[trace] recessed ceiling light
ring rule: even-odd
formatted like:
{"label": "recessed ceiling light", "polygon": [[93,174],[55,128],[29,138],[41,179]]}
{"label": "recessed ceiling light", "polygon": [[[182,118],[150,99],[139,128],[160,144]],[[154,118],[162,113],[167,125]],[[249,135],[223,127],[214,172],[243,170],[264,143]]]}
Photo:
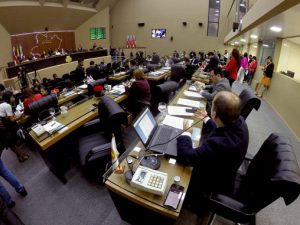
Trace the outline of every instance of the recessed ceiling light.
{"label": "recessed ceiling light", "polygon": [[215,10],[215,12],[219,12],[219,10]]}
{"label": "recessed ceiling light", "polygon": [[268,44],[264,44],[261,46],[265,47],[269,47],[269,45]]}
{"label": "recessed ceiling light", "polygon": [[241,42],[246,42],[246,39],[240,39]]}
{"label": "recessed ceiling light", "polygon": [[253,45],[253,48],[257,48],[256,44],[254,47]]}
{"label": "recessed ceiling light", "polygon": [[269,28],[271,29],[269,30],[276,32],[281,32],[282,30],[283,29],[277,26],[273,26]]}
{"label": "recessed ceiling light", "polygon": [[237,41],[233,42],[236,44],[239,44],[239,42]]}
{"label": "recessed ceiling light", "polygon": [[240,5],[241,7],[245,7],[245,4],[241,3]]}
{"label": "recessed ceiling light", "polygon": [[221,2],[217,0],[216,2],[217,4]]}
{"label": "recessed ceiling light", "polygon": [[249,38],[256,39],[258,38],[258,36],[253,34],[249,36],[251,37]]}

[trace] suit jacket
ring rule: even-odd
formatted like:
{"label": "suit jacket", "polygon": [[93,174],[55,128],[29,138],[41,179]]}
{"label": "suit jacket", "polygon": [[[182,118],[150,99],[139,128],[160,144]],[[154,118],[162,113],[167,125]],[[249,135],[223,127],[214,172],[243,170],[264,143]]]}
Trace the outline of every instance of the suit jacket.
{"label": "suit jacket", "polygon": [[218,92],[228,90],[226,91],[231,91],[231,88],[229,82],[225,77],[224,79],[220,80],[217,84],[211,85],[207,85],[206,84],[205,89],[211,89],[211,92],[205,91],[200,94],[204,97],[205,97],[208,102],[212,102],[212,101],[214,97]]}
{"label": "suit jacket", "polygon": [[93,77],[93,79],[97,79],[99,72],[98,68],[95,66],[89,66],[86,70],[86,74]]}
{"label": "suit jacket", "polygon": [[[194,167],[190,188],[192,193],[199,192],[208,192],[216,191],[220,193],[232,193],[236,173],[243,160],[248,148],[249,136],[248,129],[245,120],[240,116],[238,121],[225,127],[215,128],[209,137],[203,141],[200,147],[193,149],[191,137],[184,135],[177,138],[177,142],[178,160],[187,165]],[[207,123],[208,126],[215,126],[214,122],[210,119]]]}

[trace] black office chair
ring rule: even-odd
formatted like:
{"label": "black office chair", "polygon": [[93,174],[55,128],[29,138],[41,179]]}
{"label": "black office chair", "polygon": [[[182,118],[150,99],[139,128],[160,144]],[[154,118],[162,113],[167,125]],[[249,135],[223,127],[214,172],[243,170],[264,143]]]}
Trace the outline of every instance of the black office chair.
{"label": "black office chair", "polygon": [[163,84],[157,85],[154,87],[152,91],[151,110],[154,116],[158,114],[158,109],[157,109],[159,101],[160,102],[164,102],[167,104],[170,100],[175,94],[178,86],[177,82],[173,81],[165,81]]}
{"label": "black office chair", "polygon": [[174,65],[172,65],[171,69],[171,73],[170,80],[173,81],[177,82],[177,90],[181,88],[185,83],[186,81],[185,70],[185,66],[176,64]]}
{"label": "black office chair", "polygon": [[50,94],[36,101],[30,103],[28,106],[31,117],[30,118],[32,122],[37,122],[35,121],[41,120],[49,116],[49,114],[48,109],[51,107],[57,108],[58,103],[57,96],[54,94]]}
{"label": "black office chair", "polygon": [[123,153],[125,150],[122,140],[122,125],[127,125],[127,113],[112,99],[106,96],[101,97],[98,107],[100,122],[99,127],[101,131],[96,133],[94,132],[85,136],[80,138],[78,147],[79,157],[80,163],[84,170],[87,175],[92,178],[100,178],[105,169],[107,163],[111,161],[111,145],[112,133],[114,133],[116,140],[118,152]]}
{"label": "black office chair", "polygon": [[251,112],[253,108],[257,110],[258,110],[261,104],[261,100],[255,96],[255,94],[251,91],[247,89],[244,89],[240,94],[239,96],[241,100],[242,105],[241,116],[243,116],[245,120]]}
{"label": "black office chair", "polygon": [[[229,196],[218,194],[211,194],[209,201],[209,209],[213,212],[236,223],[242,223],[255,224],[255,215],[262,209],[281,197],[284,199],[286,205],[288,205],[298,198],[300,191],[300,172],[296,158],[291,145],[287,139],[276,133],[272,133],[265,141],[258,152],[252,160],[248,159],[245,162],[241,168],[244,169],[246,168],[246,172],[242,170],[238,174],[236,181],[236,188],[233,196]],[[252,162],[249,164],[249,160]]]}

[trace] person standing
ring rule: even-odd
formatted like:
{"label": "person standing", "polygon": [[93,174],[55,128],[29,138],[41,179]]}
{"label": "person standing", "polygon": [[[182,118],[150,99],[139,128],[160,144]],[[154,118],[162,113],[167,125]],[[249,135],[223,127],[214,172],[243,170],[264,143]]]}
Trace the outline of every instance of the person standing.
{"label": "person standing", "polygon": [[257,66],[257,61],[256,56],[253,56],[252,59],[251,63],[249,65],[249,72],[247,78],[248,85],[251,85],[252,80],[254,76]]}
{"label": "person standing", "polygon": [[241,60],[241,65],[238,72],[238,79],[239,83],[241,83],[242,84],[244,80],[245,76],[247,76],[248,72],[248,54],[245,52]]}
{"label": "person standing", "polygon": [[[265,66],[263,68],[263,76],[260,81],[256,86],[255,90],[255,94],[259,97],[263,97],[264,94],[268,89],[270,85],[272,76],[272,74],[273,76],[274,66],[271,55],[270,57],[269,55],[266,60],[267,60],[267,62]],[[263,90],[262,91],[260,95],[259,93],[261,86],[263,86]]]}
{"label": "person standing", "polygon": [[240,64],[240,54],[238,49],[234,48],[232,51],[230,59],[225,67],[222,68],[225,69],[226,73],[227,73],[225,77],[229,80],[230,86],[232,86],[232,84],[237,78],[238,68],[239,70]]}

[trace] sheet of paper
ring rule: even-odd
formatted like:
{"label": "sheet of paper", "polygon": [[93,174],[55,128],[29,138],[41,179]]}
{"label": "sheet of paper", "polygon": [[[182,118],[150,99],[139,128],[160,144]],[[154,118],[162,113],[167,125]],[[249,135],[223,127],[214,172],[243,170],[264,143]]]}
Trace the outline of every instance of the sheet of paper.
{"label": "sheet of paper", "polygon": [[183,105],[192,107],[196,108],[200,108],[205,106],[199,101],[192,100],[181,98],[179,98],[177,102],[178,105]]}
{"label": "sheet of paper", "polygon": [[184,95],[188,97],[199,98],[203,98],[203,97],[200,93],[189,91],[184,91]]}
{"label": "sheet of paper", "polygon": [[45,125],[43,126],[45,130],[49,133],[53,133],[56,129],[57,130],[63,126],[62,124],[56,121],[51,121],[49,122]]}
{"label": "sheet of paper", "polygon": [[[162,123],[162,124],[170,126],[178,129],[183,130],[183,126],[184,118],[177,117],[168,115],[167,114],[165,118]],[[188,122],[189,126],[192,125],[193,122],[194,121],[189,119]]]}
{"label": "sheet of paper", "polygon": [[187,107],[175,106],[168,106],[168,113],[169,115],[178,116],[194,116],[194,113],[188,112],[186,112],[186,109],[192,109],[191,107]]}
{"label": "sheet of paper", "polygon": [[197,89],[195,86],[191,86],[187,89],[190,91],[195,91],[196,93]]}

